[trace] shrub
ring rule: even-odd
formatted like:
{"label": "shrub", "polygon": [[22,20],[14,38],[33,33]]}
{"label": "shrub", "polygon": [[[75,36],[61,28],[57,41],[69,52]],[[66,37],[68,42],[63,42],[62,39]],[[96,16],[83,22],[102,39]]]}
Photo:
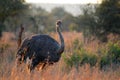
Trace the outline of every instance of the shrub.
{"label": "shrub", "polygon": [[100,63],[100,67],[103,68],[105,66],[110,66],[112,64],[120,64],[120,46],[116,43],[108,43],[108,50],[107,50],[105,55],[101,57]]}
{"label": "shrub", "polygon": [[101,57],[100,63],[100,67],[101,69],[106,66],[110,65],[110,61],[107,56],[102,56],[104,57]]}
{"label": "shrub", "polygon": [[71,68],[71,67],[75,66],[77,69],[80,65],[81,66],[85,64],[90,64],[90,66],[95,66],[97,62],[97,57],[95,55],[87,53],[73,53],[70,57],[66,57],[66,55],[64,58],[65,62],[67,65],[67,66]]}
{"label": "shrub", "polygon": [[104,46],[104,47],[99,48],[98,55],[93,54],[89,53],[86,49],[85,51],[83,44],[77,39],[73,42],[73,50],[72,55],[68,56],[70,57],[64,56],[64,59],[67,66],[71,68],[71,67],[75,66],[77,69],[79,65],[80,66],[81,66],[85,64],[89,64],[91,66],[95,66],[96,64],[97,63],[98,63],[97,65],[102,69],[103,68],[111,66],[112,64],[116,64],[119,65],[120,63],[120,47],[118,43],[108,43],[105,45]]}
{"label": "shrub", "polygon": [[120,47],[117,43],[115,44],[111,44],[107,45],[109,46],[108,54],[108,58],[112,61],[110,62],[116,63],[120,63]]}
{"label": "shrub", "polygon": [[77,66],[81,66],[85,64],[90,64],[90,66],[95,66],[97,61],[97,56],[89,53],[85,50],[82,43],[77,39],[76,39],[73,44],[74,44],[73,47],[74,49],[73,54],[68,57],[66,56],[64,56],[64,60],[68,67],[70,67],[70,68],[74,66],[77,68],[79,67]]}
{"label": "shrub", "polygon": [[77,53],[73,54],[69,57],[66,57],[65,55],[64,59],[65,63],[66,63],[68,68],[72,68],[74,65],[77,69],[80,63],[81,59],[81,58],[80,54],[75,54]]}
{"label": "shrub", "polygon": [[84,54],[81,54],[82,60],[81,58],[81,63],[80,64],[82,65],[87,63],[91,65],[89,66],[95,66],[97,62],[97,56],[93,55],[89,53],[87,54],[88,53]]}

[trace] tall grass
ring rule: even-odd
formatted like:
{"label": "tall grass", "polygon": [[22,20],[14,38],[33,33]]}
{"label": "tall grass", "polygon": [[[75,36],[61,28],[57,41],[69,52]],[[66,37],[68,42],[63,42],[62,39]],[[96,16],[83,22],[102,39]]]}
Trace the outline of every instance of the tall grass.
{"label": "tall grass", "polygon": [[[30,73],[28,72],[25,64],[24,64],[17,68],[15,65],[15,55],[17,51],[17,47],[15,37],[8,35],[11,33],[5,33],[4,36],[0,42],[0,50],[2,49],[1,53],[0,54],[0,80],[120,80],[120,69],[119,65],[116,69],[114,69],[108,66],[106,66],[107,70],[101,69],[100,68],[101,64],[107,65],[106,63],[110,61],[110,62],[117,63],[118,64],[120,57],[119,56],[119,52],[120,46],[119,41],[115,44],[113,43],[99,44],[98,41],[94,41],[87,44],[84,44],[83,37],[81,33],[64,32],[63,34],[65,39],[65,43],[66,47],[65,46],[65,51],[62,56],[59,62],[51,66],[48,66],[45,70],[41,71],[39,71],[35,70],[34,72]],[[57,40],[58,40],[57,34],[51,33],[51,36]],[[6,35],[10,37],[12,37],[14,38],[9,38],[9,39],[5,37]],[[110,64],[111,67],[111,65],[115,66],[117,65]],[[114,54],[115,53],[117,54]]]}

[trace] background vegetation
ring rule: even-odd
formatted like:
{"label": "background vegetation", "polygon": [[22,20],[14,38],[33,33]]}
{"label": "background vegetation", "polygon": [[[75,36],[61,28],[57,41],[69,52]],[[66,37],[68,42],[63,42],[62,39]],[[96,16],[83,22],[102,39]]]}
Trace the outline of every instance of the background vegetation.
{"label": "background vegetation", "polygon": [[[90,80],[119,80],[120,78],[120,1],[118,0],[103,0],[101,4],[88,4],[81,8],[79,9],[82,9],[82,14],[75,16],[67,12],[64,8],[60,7],[53,8],[51,12],[49,12],[40,7],[37,7],[31,4],[26,4],[24,0],[3,0],[5,1],[0,0],[0,54],[0,79],[5,80],[36,80],[46,80],[50,79],[51,80],[55,79],[56,80]],[[16,43],[17,39],[17,37],[20,25],[23,24],[25,31],[23,35],[23,38],[31,36],[33,34],[48,34],[57,40],[58,40],[57,35],[55,32],[55,21],[60,18],[63,22],[63,34],[65,41],[65,46],[66,44],[65,50],[59,62],[52,66],[49,66],[46,70],[38,72],[39,71],[35,71],[34,75],[29,75],[25,69],[25,65],[21,66],[21,70],[18,71],[15,67],[15,56],[17,51],[16,47],[17,47]]]}
{"label": "background vegetation", "polygon": [[[6,0],[0,2],[1,6],[0,19],[1,25],[0,30],[0,34],[3,30],[4,29],[6,31],[10,31],[15,32],[17,31],[20,25],[20,24],[24,24],[26,29],[27,30],[28,30],[35,33],[42,33],[51,32],[53,29],[55,25],[53,22],[54,22],[58,19],[61,19],[64,23],[64,29],[62,30],[69,31],[74,31],[83,32],[84,37],[96,37],[102,41],[107,41],[107,35],[109,35],[111,33],[116,34],[120,34],[120,26],[119,28],[120,22],[120,12],[119,14],[120,8],[120,4],[119,0],[102,0],[104,1],[100,4],[89,4],[79,9],[82,9],[82,14],[81,14],[77,16],[73,16],[73,15],[69,13],[61,7],[57,7],[51,10],[53,11],[49,12],[48,12],[40,7],[36,7],[35,5],[29,4],[25,4],[24,0],[14,0],[12,1]],[[17,4],[15,5],[13,7],[13,4]]]}

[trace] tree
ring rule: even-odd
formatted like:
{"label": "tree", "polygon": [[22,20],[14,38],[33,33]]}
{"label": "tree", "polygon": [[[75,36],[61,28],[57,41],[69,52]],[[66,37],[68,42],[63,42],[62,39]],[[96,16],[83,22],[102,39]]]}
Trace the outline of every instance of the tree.
{"label": "tree", "polygon": [[99,33],[105,35],[105,34],[114,33],[120,34],[120,1],[118,0],[103,0],[99,7],[96,9],[96,13],[98,17],[98,23],[99,27],[98,28],[100,29]]}
{"label": "tree", "polygon": [[63,17],[64,15],[68,13],[61,7],[57,7],[53,9],[52,8],[51,14],[53,15],[58,19],[64,18]]}
{"label": "tree", "polygon": [[79,26],[80,29],[83,33],[85,43],[91,40],[92,36],[96,36],[96,33],[98,29],[97,28],[97,19],[95,18],[97,18],[95,13],[96,7],[98,5],[88,4],[86,5],[82,8],[82,9],[83,14],[81,15],[79,15],[78,19],[79,17],[78,23],[80,27]]}
{"label": "tree", "polygon": [[23,3],[26,1],[22,0],[0,0],[0,38],[2,34],[2,31],[4,28],[5,27],[4,24],[5,19],[9,16],[13,16],[17,14],[22,12],[22,10],[27,8],[27,6]]}
{"label": "tree", "polygon": [[79,20],[83,27],[84,27],[83,29],[83,33],[86,33],[86,31],[90,33],[88,34],[91,34],[99,39],[103,42],[106,42],[107,40],[107,35],[110,33],[116,34],[120,34],[120,1],[118,0],[103,0],[102,3],[96,6],[95,7],[92,11],[92,6],[89,5],[89,3],[87,7],[83,9],[84,14],[81,17],[80,15],[80,20]]}

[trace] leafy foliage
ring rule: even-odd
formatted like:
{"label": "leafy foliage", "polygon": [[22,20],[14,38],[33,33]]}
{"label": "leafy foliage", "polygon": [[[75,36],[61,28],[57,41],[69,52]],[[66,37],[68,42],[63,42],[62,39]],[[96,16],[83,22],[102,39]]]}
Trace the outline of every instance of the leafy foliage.
{"label": "leafy foliage", "polygon": [[5,1],[1,0],[0,1],[0,21],[4,21],[5,18],[11,15],[16,15],[14,14],[19,13],[19,11],[26,8],[27,7],[23,4],[24,0],[3,0]]}
{"label": "leafy foliage", "polygon": [[[0,36],[1,36],[3,28],[5,27],[4,24],[5,19],[9,16],[13,16],[21,12],[22,10],[27,8],[27,6],[23,4],[24,2],[24,0],[0,0]],[[1,27],[1,25],[2,25],[2,26]]]}
{"label": "leafy foliage", "polygon": [[120,26],[119,28],[120,22],[119,24],[120,20],[120,11],[119,13],[120,9],[120,5],[119,0],[103,0],[102,4],[96,9],[96,12],[99,19],[98,18],[98,23],[100,28],[102,31],[102,33],[111,33],[109,32],[115,33],[119,33],[120,35]]}
{"label": "leafy foliage", "polygon": [[77,39],[76,39],[73,44],[74,44],[73,46],[73,50],[72,54],[68,56],[64,56],[64,60],[68,68],[72,68],[73,66],[77,68],[80,66],[87,64],[88,64],[92,67],[93,66],[98,66],[102,69],[104,69],[106,67],[111,66],[111,64],[116,64],[116,65],[118,64],[119,66],[120,62],[120,47],[118,43],[107,43],[105,47],[107,48],[100,48],[100,52],[96,52],[99,53],[98,55],[92,54],[86,50],[84,48],[83,44],[81,44],[81,42]]}
{"label": "leafy foliage", "polygon": [[[35,5],[30,5],[30,8],[26,10],[23,11],[26,14],[21,14],[22,12],[22,10],[27,8],[28,7],[24,4],[24,0],[3,0],[5,1],[1,1],[0,17],[0,22],[5,24],[5,26],[7,26],[5,30],[9,31],[13,31],[15,32],[17,31],[17,27],[22,23],[23,24],[25,24],[26,30],[28,30],[35,33],[44,33],[49,32],[53,30],[55,25],[53,22],[54,22],[58,19],[60,19],[64,22],[63,29],[63,30],[68,31],[76,31],[83,32],[84,39],[94,40],[97,38],[102,41],[105,42],[107,42],[107,35],[110,33],[115,33],[119,34],[120,30],[119,27],[120,23],[120,13],[119,15],[120,7],[119,0],[102,0],[104,1],[100,4],[95,4],[97,5],[89,4],[83,6],[85,7],[82,7],[82,14],[78,15],[79,16],[74,16],[66,11],[65,9],[61,7],[57,7],[52,9],[51,12],[48,12],[40,7],[36,7]],[[3,28],[0,28],[0,32],[3,31]],[[19,15],[15,15],[18,13],[19,13]],[[7,2],[7,5],[3,5],[6,4]],[[10,16],[9,18],[7,17]],[[15,4],[17,5],[14,5]]]}
{"label": "leafy foliage", "polygon": [[101,69],[102,68],[107,65],[115,64],[119,64],[120,62],[120,46],[116,43],[108,43],[108,49],[105,54],[101,57],[100,64]]}
{"label": "leafy foliage", "polygon": [[90,66],[95,66],[97,62],[97,56],[93,54],[88,53],[83,47],[83,46],[77,38],[74,42],[74,50],[72,55],[69,56],[71,57],[64,57],[64,59],[68,67],[70,67],[70,68],[74,66],[77,68],[80,66],[84,65],[85,64],[90,64]]}
{"label": "leafy foliage", "polygon": [[93,5],[95,6],[88,4],[89,5],[85,5],[87,6],[83,8],[83,15],[80,15],[79,18],[79,25],[82,25],[83,27],[82,33],[83,32],[85,37],[89,37],[91,35],[96,37],[103,42],[107,42],[107,35],[111,33],[118,34],[120,34],[120,26],[119,28],[120,22],[119,24],[120,20],[120,4],[119,0],[103,0],[101,4],[99,5]]}

